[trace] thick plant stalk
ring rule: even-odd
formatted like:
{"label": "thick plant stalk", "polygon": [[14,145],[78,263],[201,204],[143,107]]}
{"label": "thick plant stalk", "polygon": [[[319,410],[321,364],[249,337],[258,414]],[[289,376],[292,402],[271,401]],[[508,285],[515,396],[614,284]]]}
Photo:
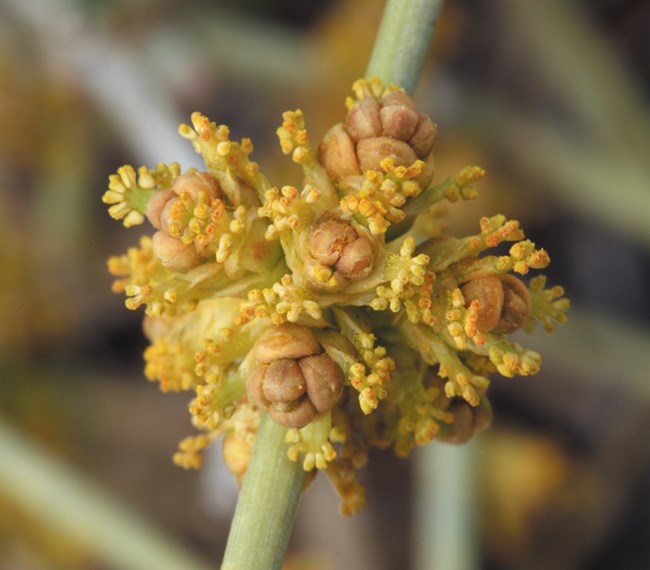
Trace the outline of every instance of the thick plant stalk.
{"label": "thick plant stalk", "polygon": [[366,73],[368,77],[376,76],[386,83],[394,83],[405,89],[407,93],[412,94],[420,75],[443,2],[439,0],[388,0]]}
{"label": "thick plant stalk", "polygon": [[[238,501],[225,552],[222,570],[260,569],[277,570],[281,568],[306,474],[299,462],[291,462],[286,455],[287,448],[284,439],[287,430],[265,417],[258,431],[256,442]],[[378,77],[388,83],[396,83],[412,94],[420,74],[443,0],[388,0],[366,75]]]}
{"label": "thick plant stalk", "polygon": [[251,460],[246,473],[233,520],[223,561],[222,570],[232,570],[262,568],[271,570],[281,568],[285,550],[289,541],[297,507],[303,487],[306,474],[301,463],[291,461],[286,454],[287,447],[284,438],[287,430],[265,416],[259,428]]}

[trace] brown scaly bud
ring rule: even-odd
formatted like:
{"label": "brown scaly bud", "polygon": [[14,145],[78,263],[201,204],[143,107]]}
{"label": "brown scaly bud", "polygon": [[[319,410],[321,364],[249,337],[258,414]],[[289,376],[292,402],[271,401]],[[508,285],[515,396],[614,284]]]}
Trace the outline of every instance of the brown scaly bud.
{"label": "brown scaly bud", "polygon": [[370,272],[373,262],[373,250],[372,243],[368,237],[347,222],[334,217],[326,216],[315,222],[310,229],[308,242],[310,255],[319,263],[335,270],[347,279],[357,279],[365,276]]}
{"label": "brown scaly bud", "polygon": [[320,162],[332,178],[337,181],[349,176],[360,175],[361,171],[355,149],[354,143],[345,129],[342,124],[337,124],[326,133],[320,146],[318,152]]}
{"label": "brown scaly bud", "polygon": [[171,188],[156,192],[146,206],[146,215],[152,225],[159,230],[153,237],[154,252],[164,267],[170,271],[179,272],[186,272],[200,264],[206,257],[210,257],[214,252],[193,243],[184,243],[175,235],[170,235],[170,228],[174,223],[178,224],[178,218],[173,212],[183,207],[182,198],[196,202],[202,192],[206,201],[222,198],[223,194],[217,180],[210,174],[206,172],[192,172],[177,177],[174,181]]}
{"label": "brown scaly bud", "polygon": [[468,307],[473,300],[478,300],[481,306],[478,313],[477,328],[480,332],[486,333],[491,331],[508,334],[522,327],[528,320],[531,310],[531,304],[530,295],[525,284],[515,277],[511,275],[484,274],[475,276],[460,287]]}
{"label": "brown scaly bud", "polygon": [[448,410],[453,414],[453,419],[451,423],[443,426],[439,432],[435,436],[437,440],[454,444],[461,444],[465,443],[475,434],[485,430],[491,425],[493,413],[492,408],[487,398],[483,398],[477,407],[473,407],[465,401],[459,400],[454,400]]}
{"label": "brown scaly bud", "polygon": [[325,413],[331,410],[341,394],[343,381],[341,370],[327,354],[321,354],[303,358],[299,360],[299,366],[307,384],[306,389],[309,399],[318,413]]}
{"label": "brown scaly bud", "polygon": [[192,201],[196,201],[200,192],[205,192],[208,199],[222,198],[223,194],[218,182],[212,175],[206,172],[193,172],[176,177],[171,188],[157,192],[149,202],[146,209],[146,215],[150,222],[155,228],[168,231],[168,227],[171,221],[168,217],[169,212],[182,193],[186,193]]}
{"label": "brown scaly bud", "polygon": [[409,166],[418,159],[414,151],[406,142],[390,137],[383,136],[371,138],[361,140],[357,145],[357,156],[362,170],[379,170],[381,161],[386,158],[392,158],[397,166]]}
{"label": "brown scaly bud", "polygon": [[367,98],[362,100],[351,108],[348,114],[346,123],[348,132],[350,136],[355,143],[362,139],[380,136],[382,135],[382,124],[380,118],[381,107],[378,101],[373,98]]}
{"label": "brown scaly bud", "polygon": [[161,220],[163,213],[163,211],[169,202],[177,198],[177,194],[170,189],[157,191],[148,203],[146,209],[146,216],[151,224],[157,229],[161,229]]}
{"label": "brown scaly bud", "polygon": [[437,128],[427,115],[418,113],[414,103],[402,89],[388,93],[380,101],[372,96],[360,100],[350,108],[344,124],[335,125],[325,136],[319,148],[319,159],[332,179],[345,185],[355,185],[355,178],[367,170],[380,170],[380,161],[386,158],[392,158],[397,166],[410,166],[418,159],[426,161],[427,166],[418,178],[418,182],[424,187],[428,186],[433,177],[433,162],[431,154],[436,138]]}
{"label": "brown scaly bud", "polygon": [[414,132],[408,141],[409,144],[413,149],[418,157],[427,157],[432,151],[437,135],[437,126],[426,114],[419,114],[419,122]]}
{"label": "brown scaly bud", "polygon": [[288,427],[301,428],[311,422],[314,418],[331,410],[341,394],[343,385],[343,376],[339,367],[325,354],[321,354],[322,350],[311,330],[301,325],[283,324],[272,328],[256,343],[253,354],[257,364],[247,382],[247,391],[249,399],[264,409],[275,422]]}
{"label": "brown scaly bud", "polygon": [[203,259],[196,249],[192,244],[187,245],[182,243],[179,239],[170,236],[162,231],[158,231],[152,237],[153,253],[167,270],[175,272],[186,272],[198,265]]}
{"label": "brown scaly bud", "polygon": [[321,348],[313,332],[307,327],[288,323],[272,327],[256,342],[254,349],[254,357],[257,362],[267,364],[280,359],[295,359],[319,353],[321,352]]}
{"label": "brown scaly bud", "polygon": [[386,95],[382,100],[382,107],[380,113],[380,118],[383,129],[384,136],[388,136],[400,140],[407,141],[414,133],[419,121],[419,116],[411,99],[402,91],[394,91]]}
{"label": "brown scaly bud", "polygon": [[512,275],[505,275],[502,280],[504,295],[503,309],[498,326],[498,331],[507,334],[519,329],[525,325],[529,318],[531,313],[531,300],[529,291],[525,284],[520,280]]}
{"label": "brown scaly bud", "polygon": [[223,193],[217,180],[210,173],[198,171],[179,176],[175,179],[172,188],[175,193],[179,195],[183,192],[187,192],[193,200],[197,200],[199,192],[205,192],[210,198],[223,198]]}

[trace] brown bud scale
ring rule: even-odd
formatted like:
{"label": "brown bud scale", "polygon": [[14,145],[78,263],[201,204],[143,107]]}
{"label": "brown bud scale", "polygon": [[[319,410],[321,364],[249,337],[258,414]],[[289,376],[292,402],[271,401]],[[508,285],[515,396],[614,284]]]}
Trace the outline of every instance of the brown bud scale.
{"label": "brown bud scale", "polygon": [[325,135],[319,147],[319,160],[328,173],[334,180],[338,180],[344,177],[361,173],[358,160],[355,151],[354,143],[345,129],[342,124],[338,124],[329,130]]}
{"label": "brown bud scale", "polygon": [[[351,226],[348,222],[328,216],[316,221],[310,229],[308,241],[310,254],[320,264],[335,269],[339,274],[347,279],[355,279],[365,276],[371,270],[373,261],[373,245],[368,236]],[[321,285],[317,281],[314,285]]]}
{"label": "brown bud scale", "polygon": [[273,327],[262,336],[255,345],[254,352],[255,359],[261,363],[270,363],[276,360],[283,359],[293,359],[315,354],[321,352],[321,349],[316,338],[309,328],[300,325],[288,324],[288,323]]}
{"label": "brown bud scale", "polygon": [[489,332],[497,325],[501,316],[503,305],[503,287],[501,281],[497,275],[487,275],[469,281],[461,287],[467,306],[471,301],[478,300],[480,304],[480,308],[477,323],[477,329],[481,332]]}
{"label": "brown bud scale", "polygon": [[329,412],[333,407],[342,393],[344,380],[341,370],[327,354],[317,354],[322,350],[310,328],[299,325],[284,325],[274,326],[259,339],[254,348],[253,355],[257,364],[253,369],[246,383],[248,398],[266,411],[273,421],[285,426],[299,428],[303,427],[313,420],[317,415]]}
{"label": "brown bud scale", "polygon": [[170,236],[162,231],[157,231],[152,238],[153,250],[154,254],[160,261],[167,270],[175,272],[186,272],[195,267],[204,259],[193,246],[184,244],[178,239]]}
{"label": "brown bud scale", "polygon": [[380,104],[375,98],[367,98],[360,101],[349,110],[346,120],[346,124],[349,134],[353,141],[358,142],[360,139],[381,136],[382,132],[382,125],[379,117],[380,111]]}
{"label": "brown bud scale", "polygon": [[480,304],[477,323],[477,329],[481,332],[485,333],[493,331],[505,334],[511,333],[523,327],[530,316],[531,308],[530,294],[525,284],[517,278],[511,275],[483,274],[474,277],[461,286],[467,307],[473,300],[478,300]]}

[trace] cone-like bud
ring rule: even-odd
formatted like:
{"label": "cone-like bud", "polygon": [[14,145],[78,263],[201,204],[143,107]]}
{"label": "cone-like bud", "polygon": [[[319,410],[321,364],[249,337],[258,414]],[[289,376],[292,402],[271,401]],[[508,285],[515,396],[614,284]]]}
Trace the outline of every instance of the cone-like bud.
{"label": "cone-like bud", "polygon": [[182,193],[186,193],[189,199],[196,202],[200,192],[204,192],[207,200],[212,200],[216,198],[221,199],[223,194],[217,180],[210,174],[206,172],[193,172],[176,177],[170,189],[157,192],[147,205],[146,215],[152,225],[156,228],[168,232],[170,224],[175,221],[168,216],[172,211],[173,206],[178,200]]}
{"label": "cone-like bud", "polygon": [[307,327],[288,323],[272,327],[258,340],[254,348],[254,355],[256,362],[268,364],[281,359],[295,359],[321,352],[321,348],[313,332]]}
{"label": "cone-like bud", "polygon": [[154,236],[154,251],[164,267],[170,271],[181,272],[189,271],[214,254],[214,248],[208,248],[204,242],[197,241],[188,243],[180,237],[194,213],[188,204],[210,204],[222,198],[223,194],[218,182],[212,175],[206,172],[193,172],[176,177],[170,189],[156,192],[146,206],[146,216],[152,225],[159,230]]}
{"label": "cone-like bud", "polygon": [[177,199],[177,194],[171,189],[157,191],[148,203],[146,209],[146,216],[150,223],[157,229],[162,229],[161,220],[163,211],[168,203],[173,200]]}
{"label": "cone-like bud", "polygon": [[504,295],[503,307],[500,320],[497,327],[499,332],[504,334],[508,334],[523,327],[529,319],[531,312],[531,300],[529,291],[525,284],[520,280],[512,275],[504,275],[502,280]]}
{"label": "cone-like bud", "polygon": [[342,124],[337,124],[326,133],[322,142],[319,148],[319,160],[324,167],[333,179],[340,180],[348,176],[359,175],[361,172],[355,150],[354,144],[350,136]]}
{"label": "cone-like bud", "polygon": [[198,265],[203,259],[196,249],[192,244],[183,244],[180,239],[175,238],[161,231],[157,231],[153,236],[153,252],[167,270],[177,272],[186,272]]}
{"label": "cone-like bud", "polygon": [[406,142],[390,137],[383,136],[371,138],[361,140],[357,145],[357,156],[362,170],[379,170],[381,161],[386,158],[392,158],[397,166],[409,166],[418,159],[414,151]]}
{"label": "cone-like bud", "polygon": [[382,124],[380,118],[381,107],[378,101],[373,98],[367,98],[360,101],[349,110],[347,121],[347,129],[350,136],[355,143],[363,139],[375,137],[382,135]]}
{"label": "cone-like bud", "polygon": [[315,222],[310,229],[308,242],[310,255],[320,264],[331,268],[347,279],[357,279],[365,276],[370,272],[373,262],[373,246],[369,237],[360,230],[354,228],[350,223],[331,216],[326,216]]}
{"label": "cone-like bud", "polygon": [[493,415],[492,408],[488,399],[484,397],[478,406],[474,407],[462,400],[453,401],[448,411],[454,415],[451,424],[445,425],[435,437],[440,441],[455,444],[461,444],[465,443],[475,434],[485,430],[491,425]]}
{"label": "cone-like bud", "polygon": [[306,382],[306,391],[309,399],[318,413],[325,413],[331,410],[338,399],[341,393],[343,379],[340,369],[328,355],[324,354],[301,358],[299,362],[300,369]]}
{"label": "cone-like bud", "polygon": [[314,418],[331,410],[341,394],[343,386],[343,376],[341,370],[327,354],[321,354],[322,350],[315,337],[309,328],[299,325],[285,324],[271,328],[255,345],[253,354],[257,364],[247,382],[247,391],[249,399],[267,411],[270,417],[276,422],[287,427],[300,428],[311,422]]}
{"label": "cone-like bud", "polygon": [[434,146],[437,134],[437,126],[426,114],[419,114],[419,122],[414,132],[408,141],[418,157],[425,157],[430,154]]}
{"label": "cone-like bud", "polygon": [[383,97],[380,118],[384,136],[388,136],[400,140],[408,140],[413,134],[419,122],[419,118],[412,100],[402,91],[395,91]]}
{"label": "cone-like bud", "polygon": [[380,100],[373,97],[367,97],[360,100],[350,108],[345,123],[335,125],[325,136],[319,148],[319,159],[332,179],[340,183],[354,185],[354,177],[368,170],[379,170],[381,159],[392,158],[397,166],[410,166],[418,159],[426,161],[429,167],[425,168],[417,181],[424,187],[428,186],[433,177],[433,164],[431,153],[435,142],[437,129],[427,115],[419,114],[413,102],[403,90],[397,90],[389,93]]}
{"label": "cone-like bud", "polygon": [[467,307],[473,300],[478,300],[481,306],[478,313],[477,328],[480,332],[486,333],[493,331],[508,334],[524,326],[531,314],[531,303],[529,291],[523,282],[511,275],[484,274],[476,276],[462,285],[461,289]]}

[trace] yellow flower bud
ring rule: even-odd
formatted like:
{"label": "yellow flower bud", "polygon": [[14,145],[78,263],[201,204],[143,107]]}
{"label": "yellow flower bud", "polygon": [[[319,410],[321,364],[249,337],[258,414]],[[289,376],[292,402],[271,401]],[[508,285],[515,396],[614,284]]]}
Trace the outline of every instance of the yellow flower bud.
{"label": "yellow flower bud", "polygon": [[252,445],[248,439],[236,431],[231,431],[224,436],[222,450],[225,465],[235,477],[239,486],[241,486],[246,471],[252,454]]}

